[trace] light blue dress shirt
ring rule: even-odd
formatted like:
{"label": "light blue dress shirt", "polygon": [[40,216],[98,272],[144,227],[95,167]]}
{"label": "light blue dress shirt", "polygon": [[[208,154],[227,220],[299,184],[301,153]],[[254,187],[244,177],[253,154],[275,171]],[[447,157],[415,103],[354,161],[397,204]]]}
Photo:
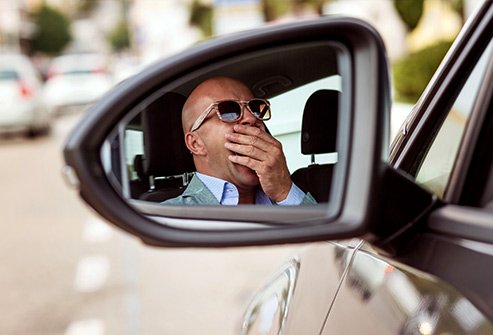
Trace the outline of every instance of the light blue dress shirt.
{"label": "light blue dress shirt", "polygon": [[[236,186],[224,180],[196,172],[196,176],[202,181],[216,198],[221,205],[238,205],[239,199],[239,193]],[[287,197],[287,198],[276,204],[283,206],[296,205],[300,205],[306,194],[293,183]],[[256,197],[255,204],[272,205],[271,199],[259,188],[256,193]]]}

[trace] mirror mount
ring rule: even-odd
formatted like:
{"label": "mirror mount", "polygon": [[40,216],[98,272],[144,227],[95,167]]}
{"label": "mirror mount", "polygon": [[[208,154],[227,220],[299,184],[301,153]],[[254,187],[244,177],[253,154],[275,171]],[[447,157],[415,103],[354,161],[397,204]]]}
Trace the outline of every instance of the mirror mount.
{"label": "mirror mount", "polygon": [[443,206],[443,203],[434,195],[425,190],[407,175],[383,162],[383,172],[382,183],[379,187],[380,191],[376,197],[382,199],[379,206],[378,220],[375,220],[370,229],[373,235],[369,240],[374,240],[373,246],[379,249],[380,253],[390,256],[397,256],[407,247],[418,234],[426,230],[427,216],[436,208]]}

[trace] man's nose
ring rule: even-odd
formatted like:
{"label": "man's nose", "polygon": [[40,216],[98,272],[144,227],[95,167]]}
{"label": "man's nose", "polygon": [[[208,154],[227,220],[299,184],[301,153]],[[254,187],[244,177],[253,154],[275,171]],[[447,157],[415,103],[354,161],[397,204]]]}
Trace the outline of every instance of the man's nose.
{"label": "man's nose", "polygon": [[253,126],[257,124],[257,118],[252,114],[248,108],[244,105],[243,107],[242,105],[243,111],[243,115],[241,120],[240,121],[241,124],[245,125],[249,125]]}

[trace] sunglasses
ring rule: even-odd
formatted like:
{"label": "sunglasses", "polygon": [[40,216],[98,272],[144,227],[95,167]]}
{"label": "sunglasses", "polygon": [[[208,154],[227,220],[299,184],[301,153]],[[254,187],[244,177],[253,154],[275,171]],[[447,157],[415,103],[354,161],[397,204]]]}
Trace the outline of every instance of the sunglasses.
{"label": "sunglasses", "polygon": [[190,132],[197,130],[201,125],[212,110],[216,108],[216,113],[220,120],[224,122],[235,122],[241,119],[243,116],[244,107],[247,107],[251,114],[259,120],[263,121],[270,120],[271,114],[270,103],[266,99],[255,98],[247,101],[233,100],[223,100],[215,102],[208,106],[191,127]]}

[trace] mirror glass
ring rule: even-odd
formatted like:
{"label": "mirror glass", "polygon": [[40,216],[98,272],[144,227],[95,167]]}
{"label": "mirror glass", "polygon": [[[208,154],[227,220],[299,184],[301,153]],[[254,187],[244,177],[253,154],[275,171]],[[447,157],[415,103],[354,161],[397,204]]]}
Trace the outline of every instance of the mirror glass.
{"label": "mirror glass", "polygon": [[[120,195],[140,211],[161,222],[182,227],[184,223],[171,218],[210,219],[250,221],[254,210],[256,220],[278,225],[296,221],[316,222],[337,212],[343,185],[346,148],[348,144],[350,117],[350,58],[343,46],[333,42],[307,42],[254,51],[212,63],[177,79],[167,80],[164,72],[162,85],[130,107],[125,117],[110,134],[101,151],[102,162],[108,177]],[[270,103],[271,118],[265,122],[266,131],[281,143],[288,170],[294,183],[314,201],[304,201],[298,206],[218,206],[167,205],[162,202],[183,195],[197,171],[191,151],[186,145],[182,122],[182,108],[190,93],[203,81],[218,76],[224,76],[238,79],[249,88],[255,98],[267,99]],[[214,116],[216,110],[212,110],[205,122]],[[187,220],[187,227],[193,227],[193,221]],[[246,228],[244,224],[238,223],[238,229]]]}

